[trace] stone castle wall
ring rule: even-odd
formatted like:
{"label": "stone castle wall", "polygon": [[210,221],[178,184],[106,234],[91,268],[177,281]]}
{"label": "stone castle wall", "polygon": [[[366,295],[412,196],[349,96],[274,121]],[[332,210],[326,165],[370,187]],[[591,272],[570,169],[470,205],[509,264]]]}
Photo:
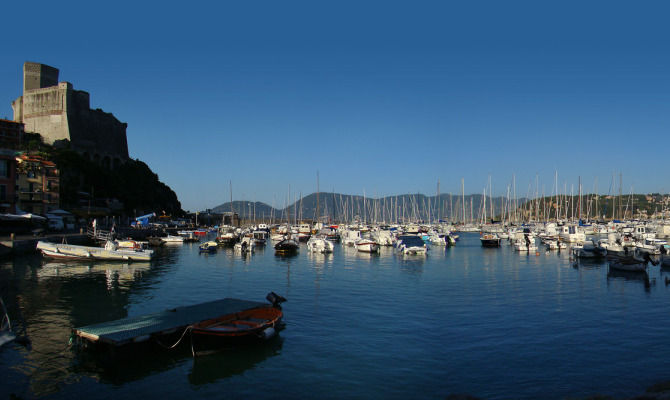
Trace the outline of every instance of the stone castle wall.
{"label": "stone castle wall", "polygon": [[55,86],[30,90],[12,104],[14,111],[14,120],[25,124],[25,132],[39,132],[48,144],[52,144],[57,140],[70,139],[68,124],[67,106],[69,93],[72,89],[70,84],[63,83]]}
{"label": "stone castle wall", "polygon": [[12,103],[15,121],[25,123],[25,132],[36,132],[41,134],[45,142],[49,144],[65,139],[69,140],[72,148],[79,151],[90,158],[111,165],[128,158],[126,130],[127,124],[121,122],[111,114],[98,109],[90,110],[90,97],[87,92],[73,89],[72,84],[66,82],[54,83],[58,78],[58,70],[45,65],[33,63],[24,63],[24,94]]}

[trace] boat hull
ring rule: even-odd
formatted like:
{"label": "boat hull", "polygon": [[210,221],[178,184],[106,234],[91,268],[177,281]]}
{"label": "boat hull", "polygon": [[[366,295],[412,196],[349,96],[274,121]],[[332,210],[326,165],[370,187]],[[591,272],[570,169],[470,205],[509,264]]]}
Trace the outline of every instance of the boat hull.
{"label": "boat hull", "polygon": [[94,260],[113,260],[136,261],[150,261],[153,257],[153,251],[140,249],[136,250],[122,249],[111,250],[99,247],[82,246],[65,244],[59,244],[39,241],[36,247],[45,257],[63,259]]}
{"label": "boat hull", "polygon": [[362,240],[355,244],[355,248],[360,252],[363,252],[374,253],[379,251],[379,246],[376,242],[372,241]]}
{"label": "boat hull", "polygon": [[197,350],[210,349],[227,345],[246,343],[261,342],[274,337],[281,328],[283,314],[280,308],[269,305],[265,307],[260,307],[222,316],[192,325],[191,330],[194,345]]}
{"label": "boat hull", "polygon": [[298,253],[299,245],[294,240],[290,239],[285,239],[278,243],[274,246],[276,254],[281,255],[293,255]]}
{"label": "boat hull", "polygon": [[500,243],[501,239],[497,238],[499,239],[481,239],[481,245],[484,247],[500,247]]}

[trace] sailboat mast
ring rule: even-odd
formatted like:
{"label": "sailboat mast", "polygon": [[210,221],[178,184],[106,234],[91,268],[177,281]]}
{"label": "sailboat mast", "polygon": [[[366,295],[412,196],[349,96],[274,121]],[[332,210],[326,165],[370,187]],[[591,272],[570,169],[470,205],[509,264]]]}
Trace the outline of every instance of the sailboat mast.
{"label": "sailboat mast", "polygon": [[463,218],[463,222],[465,225],[466,217],[466,208],[465,204],[464,187],[464,178],[462,178],[462,198]]}
{"label": "sailboat mast", "polygon": [[233,204],[232,185],[232,180],[229,181],[230,194],[230,198],[231,214],[231,225],[234,226],[234,211]]}

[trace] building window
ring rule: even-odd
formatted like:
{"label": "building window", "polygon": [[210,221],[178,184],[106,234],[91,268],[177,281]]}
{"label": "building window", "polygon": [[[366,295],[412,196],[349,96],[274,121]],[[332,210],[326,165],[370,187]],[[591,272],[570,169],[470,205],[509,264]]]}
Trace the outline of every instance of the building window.
{"label": "building window", "polygon": [[9,165],[8,160],[0,160],[0,177],[4,178],[8,178],[9,176]]}
{"label": "building window", "polygon": [[4,185],[0,185],[0,201],[5,201],[7,198],[7,192],[6,185],[2,184]]}

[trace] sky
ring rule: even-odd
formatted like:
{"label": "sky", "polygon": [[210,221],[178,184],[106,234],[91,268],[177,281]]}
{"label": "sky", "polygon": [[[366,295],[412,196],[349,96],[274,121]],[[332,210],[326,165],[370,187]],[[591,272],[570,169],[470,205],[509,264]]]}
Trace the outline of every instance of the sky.
{"label": "sky", "polygon": [[185,210],[195,211],[213,207],[231,199],[251,200],[283,208],[287,199],[316,192],[318,175],[319,190],[376,197],[407,193],[436,194],[439,185],[440,193],[460,193],[463,180],[466,194],[483,192],[491,184],[494,195],[505,195],[514,181],[517,196],[577,191],[580,179],[585,192],[618,193],[621,175],[623,193],[670,192],[670,170],[667,157],[670,141],[670,26],[666,21],[670,6],[667,2],[499,1],[448,2],[398,1],[279,2],[275,1],[156,3],[118,1],[113,3],[32,1],[3,4],[3,46],[0,67],[0,118],[13,118],[11,102],[22,94],[22,63],[34,60],[60,69],[60,79],[90,93],[91,107],[106,110],[126,124],[130,157],[144,161],[176,192]]}

